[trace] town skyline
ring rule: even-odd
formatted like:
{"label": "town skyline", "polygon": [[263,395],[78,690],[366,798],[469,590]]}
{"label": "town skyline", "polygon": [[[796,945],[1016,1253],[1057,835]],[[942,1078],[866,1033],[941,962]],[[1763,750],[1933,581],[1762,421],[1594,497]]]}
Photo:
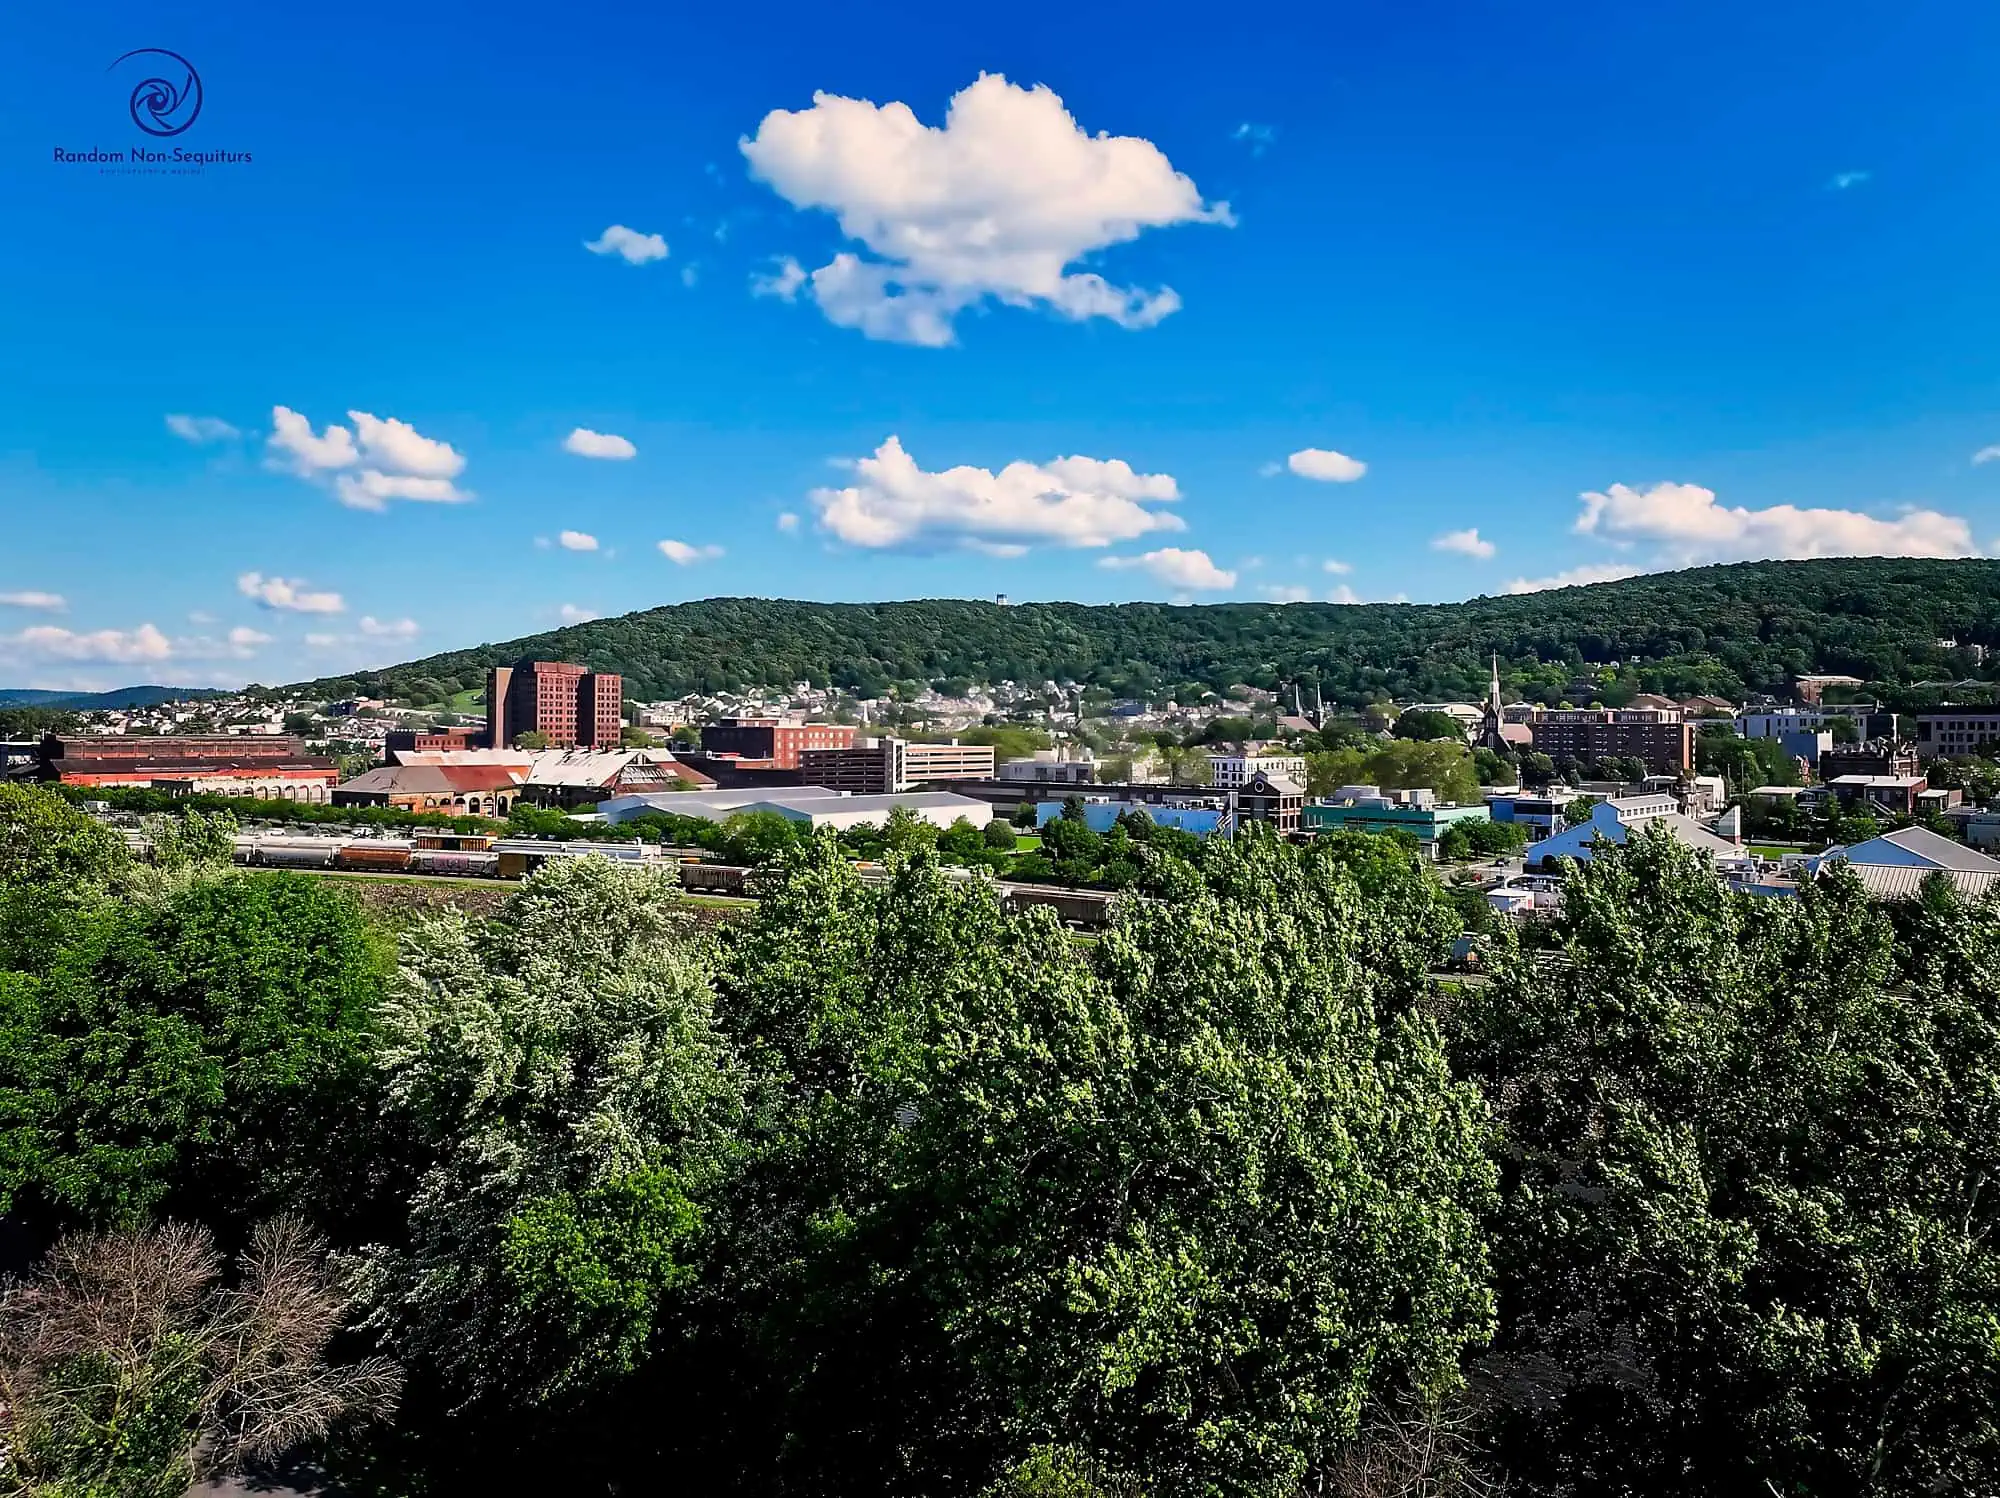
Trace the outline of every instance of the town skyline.
{"label": "town skyline", "polygon": [[[866,36],[797,7],[755,17],[620,18],[619,45],[568,34],[518,7],[395,15],[395,48],[366,40],[393,13],[363,6],[339,37],[282,18],[172,17],[142,4],[10,18],[25,111],[47,137],[0,165],[24,220],[51,227],[0,246],[22,298],[0,340],[17,395],[0,414],[0,492],[20,516],[0,565],[0,686],[86,691],[151,681],[201,687],[309,679],[697,598],[1446,601],[1716,562],[1825,555],[1983,556],[2000,549],[1999,312],[1980,250],[2000,179],[1977,108],[1979,42],[2000,39],[2000,19],[1960,6],[1731,9],[1702,3],[1666,21],[1556,5],[1529,19],[1458,9],[1447,28],[1399,15],[1280,16],[1255,28],[1064,24],[1031,9],[1006,30],[884,11]],[[200,114],[171,144],[250,155],[176,178],[48,157],[134,146],[121,53],[170,46],[202,79]]]}

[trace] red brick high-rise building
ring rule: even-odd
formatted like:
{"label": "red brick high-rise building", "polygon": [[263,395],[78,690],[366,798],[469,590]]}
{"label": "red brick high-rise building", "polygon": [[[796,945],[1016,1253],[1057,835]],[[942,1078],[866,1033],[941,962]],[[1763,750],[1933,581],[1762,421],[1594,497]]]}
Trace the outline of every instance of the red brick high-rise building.
{"label": "red brick high-rise building", "polygon": [[622,738],[622,678],[615,674],[590,672],[583,666],[525,659],[512,666],[490,668],[487,683],[487,740],[495,748],[512,747],[519,736],[530,731],[545,735],[551,747],[617,748]]}

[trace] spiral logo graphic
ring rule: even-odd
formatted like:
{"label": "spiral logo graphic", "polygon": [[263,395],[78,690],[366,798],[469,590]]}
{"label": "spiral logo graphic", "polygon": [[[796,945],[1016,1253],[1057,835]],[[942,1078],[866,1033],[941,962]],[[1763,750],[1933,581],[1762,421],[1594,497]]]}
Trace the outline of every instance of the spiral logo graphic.
{"label": "spiral logo graphic", "polygon": [[192,64],[178,54],[164,49],[145,48],[132,50],[114,61],[107,72],[134,58],[164,59],[176,66],[169,68],[158,62],[145,64],[168,76],[149,76],[138,83],[130,95],[129,107],[132,120],[143,132],[160,138],[180,135],[193,125],[203,106],[202,82]]}

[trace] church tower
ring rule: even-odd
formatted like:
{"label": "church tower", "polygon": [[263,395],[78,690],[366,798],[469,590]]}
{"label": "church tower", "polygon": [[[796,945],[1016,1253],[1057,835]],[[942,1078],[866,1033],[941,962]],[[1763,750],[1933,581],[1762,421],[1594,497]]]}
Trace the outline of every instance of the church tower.
{"label": "church tower", "polygon": [[1501,688],[1496,654],[1492,655],[1490,683],[1483,706],[1482,744],[1496,753],[1505,753],[1507,747],[1501,731]]}

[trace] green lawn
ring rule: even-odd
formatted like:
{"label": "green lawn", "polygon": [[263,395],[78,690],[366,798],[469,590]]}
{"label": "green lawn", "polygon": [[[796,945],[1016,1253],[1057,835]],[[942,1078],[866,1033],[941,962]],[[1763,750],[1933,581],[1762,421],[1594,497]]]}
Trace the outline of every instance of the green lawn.
{"label": "green lawn", "polygon": [[432,712],[448,712],[458,714],[476,714],[483,711],[483,689],[466,689],[454,695],[447,701],[413,705],[414,710]]}

